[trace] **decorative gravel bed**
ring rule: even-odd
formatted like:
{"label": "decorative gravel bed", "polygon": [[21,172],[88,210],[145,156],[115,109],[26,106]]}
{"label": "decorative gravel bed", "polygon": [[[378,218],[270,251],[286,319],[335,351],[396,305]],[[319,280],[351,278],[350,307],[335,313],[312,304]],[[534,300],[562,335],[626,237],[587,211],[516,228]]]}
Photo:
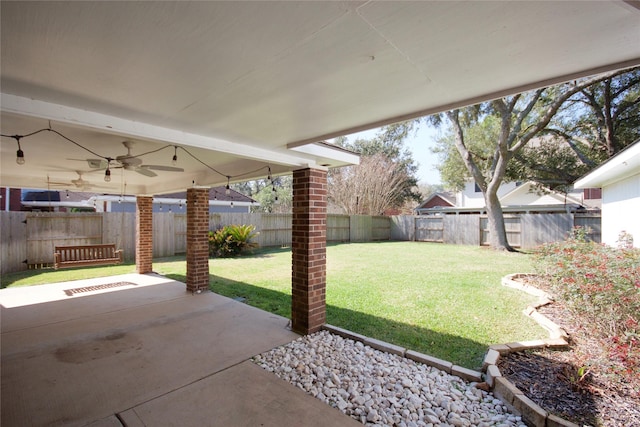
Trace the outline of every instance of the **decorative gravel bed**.
{"label": "decorative gravel bed", "polygon": [[520,417],[512,414],[502,402],[490,393],[477,388],[475,383],[470,383],[437,369],[402,357],[377,350],[358,342],[324,331],[297,339],[297,340],[284,346],[273,349],[254,358],[254,362],[260,366],[368,426],[396,426],[400,427],[435,426],[511,426],[526,427]]}

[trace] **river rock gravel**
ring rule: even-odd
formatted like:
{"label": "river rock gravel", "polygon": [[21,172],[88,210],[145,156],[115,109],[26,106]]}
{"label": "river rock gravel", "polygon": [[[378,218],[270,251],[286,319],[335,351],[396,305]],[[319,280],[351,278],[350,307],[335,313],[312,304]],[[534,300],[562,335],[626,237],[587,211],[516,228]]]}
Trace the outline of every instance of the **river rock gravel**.
{"label": "river rock gravel", "polygon": [[526,427],[520,417],[515,415],[497,398],[458,377],[437,369],[399,356],[374,349],[358,341],[344,338],[326,331],[322,331],[298,339],[284,346],[278,347],[254,357],[253,361],[265,369],[368,426],[428,427],[507,426]]}

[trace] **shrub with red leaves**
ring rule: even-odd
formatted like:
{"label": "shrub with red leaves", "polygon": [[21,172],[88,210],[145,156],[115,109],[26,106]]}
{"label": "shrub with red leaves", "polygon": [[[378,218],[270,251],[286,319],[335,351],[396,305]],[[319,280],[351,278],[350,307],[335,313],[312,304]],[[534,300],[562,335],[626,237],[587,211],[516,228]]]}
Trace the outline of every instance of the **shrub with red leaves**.
{"label": "shrub with red leaves", "polygon": [[585,240],[585,230],[578,228],[563,242],[542,245],[536,253],[535,262],[536,268],[545,280],[554,297],[563,301],[572,312],[590,326],[598,339],[603,342],[607,343],[610,356],[623,364],[627,372],[620,374],[629,375],[640,375],[640,250],[632,248],[614,248]]}

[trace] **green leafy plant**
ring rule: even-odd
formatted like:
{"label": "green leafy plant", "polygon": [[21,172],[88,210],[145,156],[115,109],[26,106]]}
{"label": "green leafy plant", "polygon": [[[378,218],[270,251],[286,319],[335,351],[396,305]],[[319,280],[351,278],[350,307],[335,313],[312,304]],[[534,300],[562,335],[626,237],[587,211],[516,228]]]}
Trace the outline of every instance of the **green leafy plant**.
{"label": "green leafy plant", "polygon": [[252,241],[250,241],[260,233],[255,232],[255,226],[251,225],[227,225],[215,231],[209,231],[209,255],[213,257],[234,257],[239,255],[243,252],[258,247],[258,244]]}
{"label": "green leafy plant", "polygon": [[553,295],[566,303],[567,307],[591,329],[596,337],[606,345],[610,357],[619,360],[625,367],[625,375],[640,375],[640,251],[636,248],[616,248],[587,241],[583,229],[575,229],[564,242],[553,243],[542,246],[537,252],[535,266]]}

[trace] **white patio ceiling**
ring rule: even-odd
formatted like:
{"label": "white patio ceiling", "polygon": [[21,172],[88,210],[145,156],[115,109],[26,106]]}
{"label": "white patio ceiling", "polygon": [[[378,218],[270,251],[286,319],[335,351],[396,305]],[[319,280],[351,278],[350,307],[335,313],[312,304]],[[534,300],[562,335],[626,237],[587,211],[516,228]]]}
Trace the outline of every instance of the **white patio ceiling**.
{"label": "white patio ceiling", "polygon": [[[183,173],[159,171],[154,179],[132,171],[114,170],[110,185],[102,181],[104,171],[92,171],[85,159],[97,157],[48,131],[20,141],[27,162],[20,167],[15,161],[17,146],[14,140],[2,137],[0,186],[47,188],[46,180],[69,182],[77,177],[75,170],[87,171],[82,178],[100,186],[100,192],[121,192],[126,181],[128,193],[157,194],[183,190],[192,185],[221,185],[231,176],[234,181],[266,176],[266,164],[277,174],[311,165],[339,166],[356,161],[355,155],[307,144],[344,134],[599,72],[640,64],[640,10],[637,2],[612,1],[528,2],[375,2],[1,2],[1,126],[3,135],[26,134],[50,126],[100,155],[113,158],[126,153],[122,140],[133,140],[133,155],[169,145],[185,146],[195,157],[222,173],[218,175],[181,150],[177,166],[186,169]],[[143,157],[143,163],[170,166],[174,151],[171,147]]]}

